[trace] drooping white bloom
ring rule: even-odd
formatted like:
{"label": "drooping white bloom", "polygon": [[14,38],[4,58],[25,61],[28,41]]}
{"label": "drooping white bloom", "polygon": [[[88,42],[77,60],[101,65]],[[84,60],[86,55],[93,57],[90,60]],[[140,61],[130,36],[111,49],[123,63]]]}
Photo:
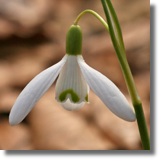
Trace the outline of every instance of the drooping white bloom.
{"label": "drooping white bloom", "polygon": [[11,110],[9,117],[9,122],[11,125],[15,125],[21,122],[33,108],[37,102],[49,88],[53,83],[58,76],[58,78],[55,91],[56,99],[61,105],[65,109],[70,111],[77,110],[84,106],[84,104],[88,102],[89,86],[94,92],[113,113],[119,117],[127,121],[135,121],[136,117],[128,102],[124,96],[116,86],[106,77],[86,64],[82,57],[81,52],[82,39],[80,27],[76,25],[71,26],[67,35],[66,54],[61,61],[40,73],[26,86],[20,94]]}
{"label": "drooping white bloom", "polygon": [[88,100],[89,86],[95,93],[112,112],[119,117],[127,121],[135,121],[135,115],[130,106],[128,102],[124,96],[116,86],[106,77],[86,64],[81,55],[68,55],[66,54],[62,60],[56,64],[40,73],[26,86],[17,99],[12,109],[9,117],[9,121],[11,125],[15,125],[21,122],[31,110],[37,102],[49,88],[53,83],[59,74],[59,76],[56,85],[56,101],[60,102],[61,106],[67,110],[75,110],[79,109],[84,106],[84,105]]}

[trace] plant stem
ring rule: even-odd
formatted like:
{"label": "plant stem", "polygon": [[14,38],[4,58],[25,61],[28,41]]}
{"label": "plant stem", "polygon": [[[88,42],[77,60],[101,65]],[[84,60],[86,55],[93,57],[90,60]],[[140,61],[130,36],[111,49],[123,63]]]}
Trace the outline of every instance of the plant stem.
{"label": "plant stem", "polygon": [[84,14],[89,13],[90,13],[96,17],[104,26],[107,30],[109,32],[108,24],[107,24],[101,16],[94,11],[92,10],[86,9],[88,10],[85,10],[79,14],[74,22],[75,26],[77,24],[79,20]]}
{"label": "plant stem", "polygon": [[108,24],[113,45],[117,55],[122,71],[125,78],[125,79],[129,93],[131,97],[132,103],[134,107],[136,115],[138,126],[142,143],[142,146],[144,150],[150,150],[150,142],[147,127],[146,123],[142,106],[141,100],[137,91],[133,77],[128,64],[125,51],[121,29],[119,24],[118,19],[115,12],[110,0],[101,0],[102,5],[105,13]]}

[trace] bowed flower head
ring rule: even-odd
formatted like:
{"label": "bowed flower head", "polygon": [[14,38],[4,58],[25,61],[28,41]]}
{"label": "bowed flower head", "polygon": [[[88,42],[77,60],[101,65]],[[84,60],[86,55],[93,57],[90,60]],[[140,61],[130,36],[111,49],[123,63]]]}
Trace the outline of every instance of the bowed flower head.
{"label": "bowed flower head", "polygon": [[81,28],[77,25],[72,25],[69,29],[66,39],[66,54],[61,61],[40,73],[26,86],[20,94],[11,110],[10,116],[9,117],[9,121],[11,125],[15,125],[21,122],[27,115],[35,105],[36,103],[43,95],[49,88],[53,83],[59,74],[59,76],[56,85],[55,91],[56,95],[56,99],[60,104],[64,108],[70,111],[77,110],[84,106],[84,104],[88,102],[89,86],[93,91],[103,102],[114,114],[123,119],[127,121],[135,121],[135,115],[128,102],[124,96],[116,86],[106,77],[86,64],[81,54],[82,44],[82,33]]}

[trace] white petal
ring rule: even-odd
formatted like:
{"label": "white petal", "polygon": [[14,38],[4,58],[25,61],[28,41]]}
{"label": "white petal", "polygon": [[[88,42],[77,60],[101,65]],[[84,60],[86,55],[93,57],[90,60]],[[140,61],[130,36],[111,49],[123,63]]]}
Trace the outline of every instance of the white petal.
{"label": "white petal", "polygon": [[83,59],[81,55],[77,56],[77,59],[83,75],[85,79],[90,87],[95,93],[103,102],[111,111],[119,117],[127,121],[135,121],[136,118],[134,113],[125,97],[124,96],[120,91],[114,84],[113,82],[112,82],[106,77],[99,72],[95,70],[86,64]]}
{"label": "white petal", "polygon": [[71,103],[71,102],[68,98],[64,103],[60,103],[61,106],[65,109],[69,111],[72,111],[77,110],[83,107],[85,103],[86,102],[76,103]]}
{"label": "white petal", "polygon": [[79,66],[77,60],[77,56],[75,56],[69,55],[67,60],[61,71],[56,84],[56,90],[55,88],[56,96],[56,100],[59,102],[64,102],[69,98],[72,103],[80,103],[83,101],[85,101],[85,97],[88,96],[89,91],[89,87],[86,82],[82,74]]}
{"label": "white petal", "polygon": [[65,55],[63,59],[59,62],[56,64],[45,70],[39,74],[31,81],[28,84],[23,90],[20,94],[11,110],[9,117],[9,122],[11,125],[15,125],[21,122],[31,110],[34,106],[36,103],[48,89],[53,83],[61,70],[67,59],[68,55]]}

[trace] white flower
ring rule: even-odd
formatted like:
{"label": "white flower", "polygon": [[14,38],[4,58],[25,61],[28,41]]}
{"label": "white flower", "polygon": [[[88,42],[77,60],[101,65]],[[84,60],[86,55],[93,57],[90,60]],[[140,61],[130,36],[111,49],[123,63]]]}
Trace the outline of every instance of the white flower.
{"label": "white flower", "polygon": [[21,122],[33,108],[37,102],[49,88],[53,83],[58,76],[58,79],[56,85],[56,99],[61,105],[61,106],[67,110],[75,110],[79,109],[84,106],[85,103],[88,103],[89,86],[94,92],[113,113],[119,117],[127,121],[135,121],[136,117],[128,102],[124,96],[116,86],[106,77],[99,72],[95,70],[89,66],[85,63],[81,54],[82,40],[82,33],[80,27],[77,25],[72,25],[69,29],[67,34],[66,47],[66,54],[61,61],[40,73],[26,86],[20,94],[11,110],[9,117],[9,122],[11,125],[15,125]]}
{"label": "white flower", "polygon": [[60,103],[62,107],[68,110],[75,110],[79,109],[84,106],[84,105],[88,100],[89,86],[94,92],[103,102],[111,111],[119,117],[127,121],[135,121],[135,115],[130,106],[128,102],[124,96],[116,86],[106,77],[86,64],[83,59],[82,55],[68,55],[66,54],[62,60],[56,64],[45,70],[39,74],[26,86],[17,99],[12,109],[9,117],[9,121],[11,125],[15,125],[21,122],[31,110],[37,102],[43,95],[53,83],[59,74],[59,76],[56,85],[56,100]]}

